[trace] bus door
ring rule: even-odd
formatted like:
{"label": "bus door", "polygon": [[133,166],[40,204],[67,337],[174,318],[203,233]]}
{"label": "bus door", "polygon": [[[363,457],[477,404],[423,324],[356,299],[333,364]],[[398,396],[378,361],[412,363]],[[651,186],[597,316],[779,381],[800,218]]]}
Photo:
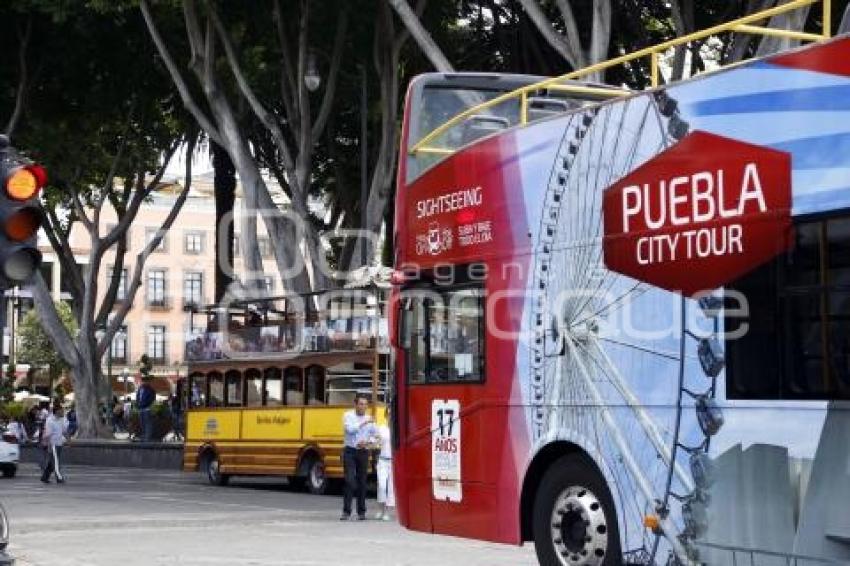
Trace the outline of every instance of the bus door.
{"label": "bus door", "polygon": [[482,401],[485,383],[484,352],[484,286],[467,284],[443,288],[431,287],[406,290],[402,302],[402,343],[406,352],[407,395],[405,401],[404,445],[411,527],[438,532],[469,531],[468,536],[474,536],[481,525],[468,520],[468,513],[474,509],[484,511],[495,504],[495,494],[489,494],[485,484],[486,463],[481,452],[487,433],[482,428]]}

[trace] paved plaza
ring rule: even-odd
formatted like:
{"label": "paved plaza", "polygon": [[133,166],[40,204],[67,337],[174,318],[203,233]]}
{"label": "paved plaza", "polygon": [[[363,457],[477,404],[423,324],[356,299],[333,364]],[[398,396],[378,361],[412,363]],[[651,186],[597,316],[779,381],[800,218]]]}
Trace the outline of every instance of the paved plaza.
{"label": "paved plaza", "polygon": [[[35,465],[24,465],[13,480],[0,480],[0,500],[7,509],[12,523],[11,553],[16,557],[18,566],[144,566],[160,565],[343,566],[517,566],[534,564],[532,547],[519,548],[408,532],[394,522],[339,522],[340,499],[336,496],[313,496],[288,488],[283,481],[250,479],[236,480],[231,487],[219,488],[206,485],[197,474],[155,470],[76,467],[68,469],[68,483],[62,486],[40,484]],[[370,501],[370,519],[376,503]]]}

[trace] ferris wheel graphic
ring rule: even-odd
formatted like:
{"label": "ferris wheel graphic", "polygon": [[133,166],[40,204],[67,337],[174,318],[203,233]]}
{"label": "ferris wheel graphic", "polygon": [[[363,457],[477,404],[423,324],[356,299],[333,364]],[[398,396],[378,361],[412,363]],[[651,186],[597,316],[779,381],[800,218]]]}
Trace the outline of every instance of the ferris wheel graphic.
{"label": "ferris wheel graphic", "polygon": [[[705,491],[710,463],[706,454],[710,438],[722,426],[722,415],[714,402],[715,381],[723,366],[702,363],[719,349],[716,340],[693,335],[684,327],[685,311],[695,305],[676,295],[604,268],[602,202],[605,189],[688,134],[689,126],[680,116],[676,101],[662,91],[583,110],[570,116],[543,199],[537,246],[534,256],[530,398],[533,441],[538,442],[554,431],[565,431],[595,452],[606,470],[619,520],[623,559],[630,564],[697,563],[695,541],[704,529]],[[564,565],[603,565],[612,542],[603,535],[583,536],[584,541],[569,541],[566,522],[575,508],[586,523],[606,520],[593,514],[602,497],[577,497],[580,487],[561,495],[552,514],[552,537],[557,555]],[[648,530],[643,523],[647,514],[657,518],[658,523]],[[701,303],[707,313],[712,297]]]}

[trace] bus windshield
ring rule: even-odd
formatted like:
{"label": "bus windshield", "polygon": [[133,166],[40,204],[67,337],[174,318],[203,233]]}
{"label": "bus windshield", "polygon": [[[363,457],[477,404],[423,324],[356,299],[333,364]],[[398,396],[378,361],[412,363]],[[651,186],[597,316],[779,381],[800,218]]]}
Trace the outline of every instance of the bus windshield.
{"label": "bus windshield", "polygon": [[483,381],[484,339],[484,315],[483,292],[481,288],[473,287],[432,293],[414,294],[407,302],[404,321],[408,338],[411,383],[440,383],[458,381]]}
{"label": "bus windshield", "polygon": [[[466,109],[504,94],[503,90],[478,90],[434,85],[423,88],[419,111],[416,114],[411,125],[408,148],[412,147],[428,134],[438,127]],[[453,126],[427,145],[431,148],[453,150],[494,132],[505,129],[519,123],[519,100],[511,99],[490,108],[483,114],[464,121]],[[447,157],[448,153],[419,152],[408,159],[407,182],[411,182],[429,168]]]}

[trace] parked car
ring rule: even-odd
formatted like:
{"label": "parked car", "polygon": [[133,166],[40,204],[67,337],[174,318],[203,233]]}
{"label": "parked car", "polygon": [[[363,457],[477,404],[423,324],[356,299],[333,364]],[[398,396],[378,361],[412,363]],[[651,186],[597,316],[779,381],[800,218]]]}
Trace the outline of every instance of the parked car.
{"label": "parked car", "polygon": [[3,477],[10,478],[14,477],[17,471],[20,455],[20,450],[17,437],[3,428],[2,436],[0,434],[0,467]]}

